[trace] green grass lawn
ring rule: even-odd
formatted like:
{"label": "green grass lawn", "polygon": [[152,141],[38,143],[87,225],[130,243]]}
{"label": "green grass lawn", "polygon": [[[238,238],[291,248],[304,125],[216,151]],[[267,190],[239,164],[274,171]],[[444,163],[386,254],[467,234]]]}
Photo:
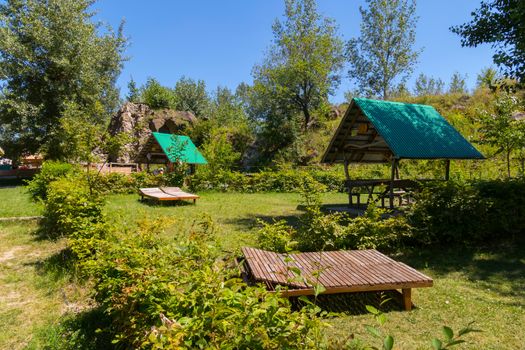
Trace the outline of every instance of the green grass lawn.
{"label": "green grass lawn", "polygon": [[[484,331],[467,336],[471,343],[462,347],[468,349],[523,349],[522,335],[525,324],[525,244],[514,244],[481,250],[450,248],[438,248],[405,253],[396,257],[434,278],[434,287],[414,290],[413,300],[417,308],[410,312],[388,311],[384,332],[393,335],[398,349],[430,349],[430,339],[441,336],[441,326],[448,325],[457,330],[476,320],[475,326]],[[36,223],[0,223],[0,329],[0,349],[40,348],[54,333],[48,332],[64,313],[81,309],[89,302],[84,287],[78,285],[52,263],[65,244],[61,241],[55,242],[38,239],[33,233],[37,227]],[[301,198],[296,194],[268,193],[258,194],[215,193],[202,193],[197,205],[158,205],[140,202],[137,195],[117,195],[108,197],[106,213],[119,228],[132,228],[140,217],[167,217],[174,221],[165,234],[169,236],[182,229],[188,228],[205,214],[217,224],[220,241],[225,251],[236,252],[241,245],[256,245],[257,219],[270,220],[286,219],[293,222],[301,212],[297,207]],[[341,339],[354,335],[358,338],[372,340],[363,327],[375,323],[369,314],[348,314],[328,320],[331,326],[328,331],[330,337]],[[30,203],[22,188],[0,189],[0,216],[18,216],[39,215],[41,208]],[[342,194],[325,194],[323,203],[344,203],[347,197]]]}
{"label": "green grass lawn", "polygon": [[34,216],[41,214],[41,205],[34,203],[26,193],[24,187],[18,186],[20,187],[14,187],[0,188],[0,218],[7,217]]}

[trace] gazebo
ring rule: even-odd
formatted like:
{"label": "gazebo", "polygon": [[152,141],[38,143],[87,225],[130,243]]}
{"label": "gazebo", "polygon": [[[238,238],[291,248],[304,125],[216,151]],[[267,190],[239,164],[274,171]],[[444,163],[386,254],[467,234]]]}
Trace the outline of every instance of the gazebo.
{"label": "gazebo", "polygon": [[[389,201],[389,207],[393,208],[395,194],[402,193],[406,188],[416,185],[415,181],[399,179],[398,164],[403,159],[418,159],[445,160],[445,179],[449,180],[450,160],[455,159],[484,159],[483,155],[475,148],[431,106],[357,98],[354,97],[320,162],[329,164],[338,163],[343,163],[346,177],[346,185],[349,195],[349,204],[353,205],[353,197],[357,195],[357,204],[360,205],[360,194],[353,193],[353,189],[366,187],[369,197],[374,193],[374,188],[381,185],[387,185],[387,190],[380,194],[383,204],[386,197]],[[351,180],[348,167],[352,163],[391,163],[391,174],[390,179],[369,179]]]}
{"label": "gazebo", "polygon": [[206,160],[188,136],[171,134],[166,133],[152,132],[150,136],[137,157],[136,162],[142,164],[146,164],[149,169],[149,164],[164,164],[168,166],[175,163],[183,163],[190,164],[192,167],[198,164],[207,164]]}

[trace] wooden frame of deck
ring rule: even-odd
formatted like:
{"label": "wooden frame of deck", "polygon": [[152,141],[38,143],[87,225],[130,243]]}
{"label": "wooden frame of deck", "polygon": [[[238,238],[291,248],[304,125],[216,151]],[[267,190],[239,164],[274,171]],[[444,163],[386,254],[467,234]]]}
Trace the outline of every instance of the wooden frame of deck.
{"label": "wooden frame of deck", "polygon": [[[280,291],[283,296],[290,297],[315,294],[313,285],[319,283],[326,289],[322,294],[330,294],[373,291],[401,290],[405,310],[411,310],[412,306],[412,288],[433,287],[433,280],[429,277],[403,263],[394,260],[375,250],[334,251],[324,252],[300,253],[284,255],[253,248],[243,247],[242,251],[245,258],[244,271],[252,281],[264,283],[270,291]],[[297,276],[292,272],[292,268],[297,268],[301,271],[303,280],[297,280]],[[292,262],[285,262],[287,256]]]}

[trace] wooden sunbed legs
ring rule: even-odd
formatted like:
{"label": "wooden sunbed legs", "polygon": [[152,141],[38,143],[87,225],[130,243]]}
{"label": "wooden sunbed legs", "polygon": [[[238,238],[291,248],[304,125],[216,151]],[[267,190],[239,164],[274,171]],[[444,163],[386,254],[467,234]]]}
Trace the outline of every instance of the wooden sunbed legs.
{"label": "wooden sunbed legs", "polygon": [[407,289],[402,289],[403,302],[405,310],[409,312],[412,308],[411,293],[411,289],[409,288]]}

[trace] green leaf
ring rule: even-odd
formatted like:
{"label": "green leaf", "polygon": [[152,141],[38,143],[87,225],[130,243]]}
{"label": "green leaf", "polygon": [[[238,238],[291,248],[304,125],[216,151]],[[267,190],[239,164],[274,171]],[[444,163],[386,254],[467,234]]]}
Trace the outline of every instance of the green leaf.
{"label": "green leaf", "polygon": [[448,341],[452,340],[454,336],[453,330],[449,327],[448,326],[444,326],[442,330],[447,340]]}
{"label": "green leaf", "polygon": [[377,320],[380,325],[382,325],[386,322],[387,318],[385,314],[381,313],[380,314],[376,316]]}
{"label": "green leaf", "polygon": [[438,339],[434,338],[432,341],[432,345],[435,350],[441,350],[443,349],[442,344],[442,342]]}
{"label": "green leaf", "polygon": [[319,296],[317,295],[321,294],[326,291],[326,288],[321,284],[317,284],[316,286],[315,284],[314,290],[315,296]]}
{"label": "green leaf", "polygon": [[374,307],[370,305],[366,305],[365,307],[368,312],[373,314],[375,315],[379,314],[379,310]]}
{"label": "green leaf", "polygon": [[383,342],[384,348],[386,350],[390,350],[392,349],[394,344],[394,340],[392,336],[388,335],[384,340]]}
{"label": "green leaf", "polygon": [[381,336],[381,332],[376,328],[372,326],[367,325],[366,327],[365,325],[365,329],[372,335],[380,338]]}

